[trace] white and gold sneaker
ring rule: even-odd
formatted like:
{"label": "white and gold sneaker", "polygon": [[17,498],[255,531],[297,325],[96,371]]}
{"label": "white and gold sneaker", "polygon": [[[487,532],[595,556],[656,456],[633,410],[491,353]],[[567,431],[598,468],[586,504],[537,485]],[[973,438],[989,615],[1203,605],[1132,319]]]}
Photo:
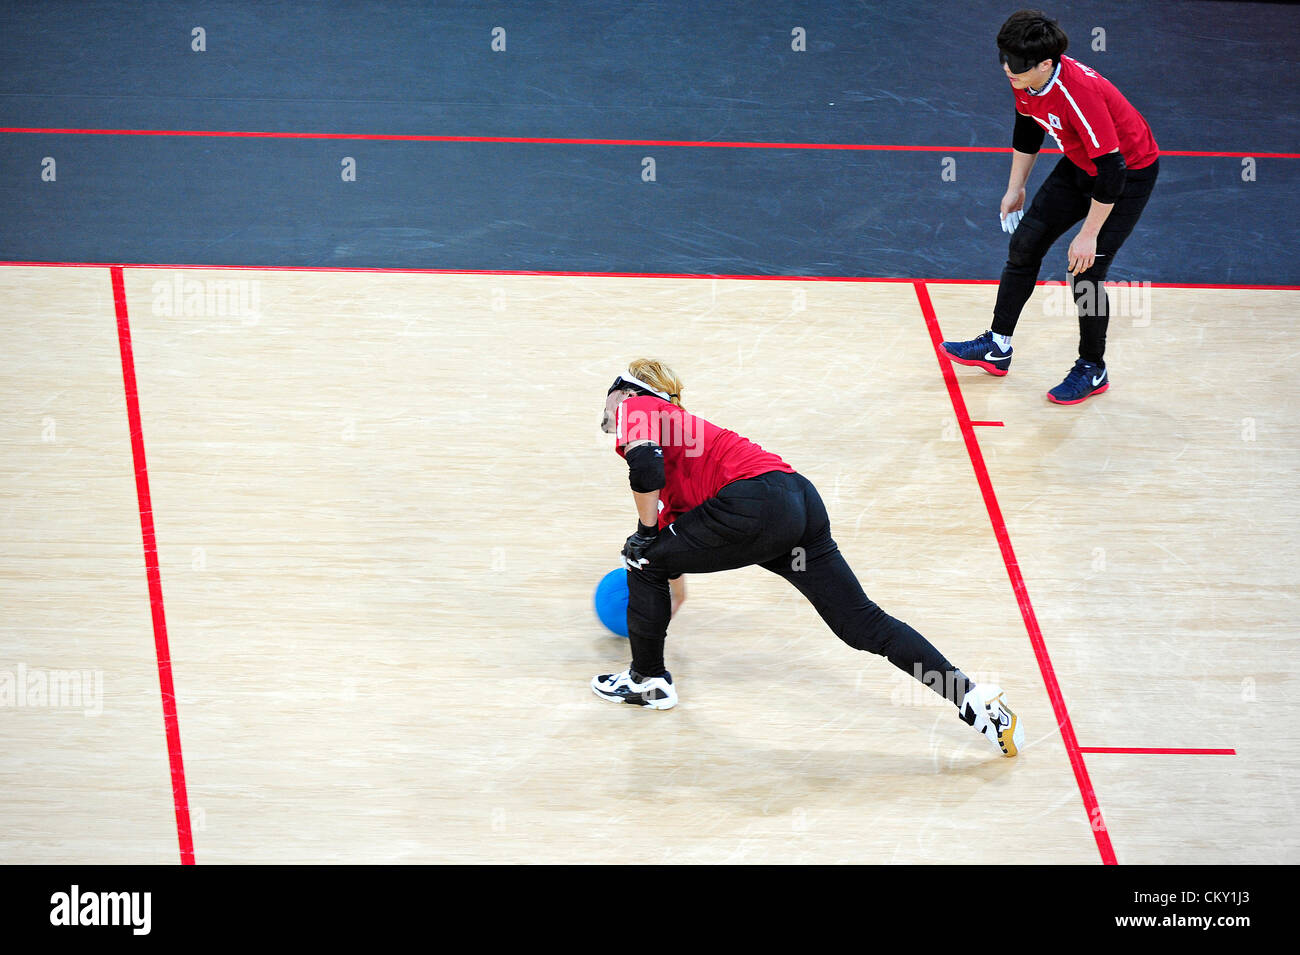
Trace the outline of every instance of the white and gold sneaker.
{"label": "white and gold sneaker", "polygon": [[996,684],[973,685],[964,698],[959,711],[962,719],[989,739],[1005,757],[1016,757],[1023,743],[1024,734],[1021,722],[1013,711],[1006,704],[1004,691]]}

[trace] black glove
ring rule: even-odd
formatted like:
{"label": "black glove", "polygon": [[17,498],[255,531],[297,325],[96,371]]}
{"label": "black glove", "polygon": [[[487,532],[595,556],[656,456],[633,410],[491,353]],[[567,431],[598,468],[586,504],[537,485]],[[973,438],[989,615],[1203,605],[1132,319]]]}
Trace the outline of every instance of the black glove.
{"label": "black glove", "polygon": [[638,528],[636,533],[628,538],[622,551],[622,555],[629,568],[637,570],[643,569],[648,562],[645,553],[658,537],[658,526],[648,526],[638,522]]}

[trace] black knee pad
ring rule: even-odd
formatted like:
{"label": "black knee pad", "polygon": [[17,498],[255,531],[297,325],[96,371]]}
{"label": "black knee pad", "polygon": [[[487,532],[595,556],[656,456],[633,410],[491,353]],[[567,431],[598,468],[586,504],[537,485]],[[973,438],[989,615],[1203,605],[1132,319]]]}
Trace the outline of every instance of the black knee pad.
{"label": "black knee pad", "polygon": [[1037,267],[1048,250],[1044,246],[1044,228],[1037,220],[1025,217],[1012,235],[1009,243],[1008,264],[1013,267]]}

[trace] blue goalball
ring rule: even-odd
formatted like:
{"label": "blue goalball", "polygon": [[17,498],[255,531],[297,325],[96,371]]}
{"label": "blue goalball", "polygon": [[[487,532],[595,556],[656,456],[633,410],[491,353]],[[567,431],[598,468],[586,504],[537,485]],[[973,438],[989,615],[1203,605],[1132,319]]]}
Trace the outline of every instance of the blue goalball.
{"label": "blue goalball", "polygon": [[626,618],[628,601],[627,572],[624,567],[610,571],[605,575],[597,585],[594,596],[595,611],[602,624],[613,633],[622,637],[628,637]]}

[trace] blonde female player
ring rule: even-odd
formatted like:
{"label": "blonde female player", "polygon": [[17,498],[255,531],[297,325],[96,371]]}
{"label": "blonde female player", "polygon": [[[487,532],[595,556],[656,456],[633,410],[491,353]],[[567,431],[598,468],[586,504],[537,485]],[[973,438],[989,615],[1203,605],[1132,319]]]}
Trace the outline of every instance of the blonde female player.
{"label": "blonde female player", "polygon": [[756,564],[788,580],[808,599],[835,634],[849,646],[881,655],[952,702],[963,720],[991,740],[1006,757],[1017,755],[1024,729],[997,686],[974,684],[917,631],[886,613],[868,598],[831,536],[826,509],[815,487],[780,458],[741,436],[685,411],[681,402],[682,383],[669,367],[655,360],[639,359],[615,379],[608,392],[601,429],[615,435],[615,451],[627,461],[639,526],[623,547],[629,590],[627,621],[633,661],[625,672],[595,676],[590,686],[603,699],[657,709],[671,709],[679,698],[663,656],[667,626],[673,611],[684,597],[683,574],[717,572]]}

